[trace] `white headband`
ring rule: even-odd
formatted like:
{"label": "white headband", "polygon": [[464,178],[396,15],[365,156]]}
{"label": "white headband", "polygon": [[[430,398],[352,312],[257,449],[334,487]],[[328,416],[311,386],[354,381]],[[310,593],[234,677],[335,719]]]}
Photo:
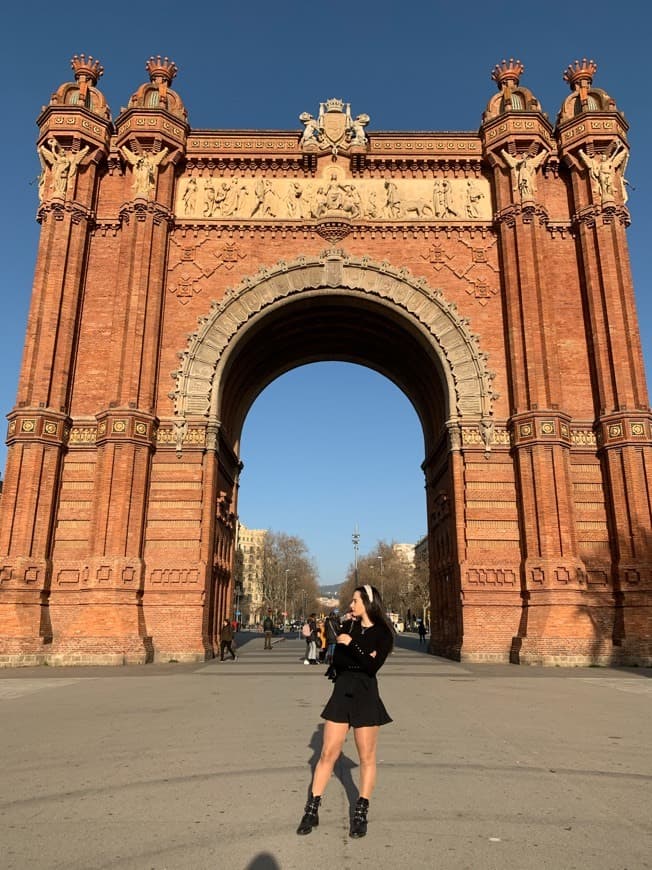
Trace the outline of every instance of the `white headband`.
{"label": "white headband", "polygon": [[373,591],[371,586],[365,583],[364,587],[370,603],[373,601]]}

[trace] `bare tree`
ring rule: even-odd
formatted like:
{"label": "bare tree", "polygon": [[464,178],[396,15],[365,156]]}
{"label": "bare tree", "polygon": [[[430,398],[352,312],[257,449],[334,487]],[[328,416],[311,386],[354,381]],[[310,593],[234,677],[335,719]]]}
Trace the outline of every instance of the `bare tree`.
{"label": "bare tree", "polygon": [[372,551],[358,560],[358,582],[356,582],[354,566],[350,567],[345,581],[340,590],[340,608],[345,609],[349,603],[356,585],[369,584],[377,588],[382,598],[387,612],[396,612],[404,617],[410,604],[415,582],[415,573],[413,565],[400,554],[395,547],[393,542],[379,541]]}
{"label": "bare tree", "polygon": [[305,615],[304,610],[311,612],[317,608],[318,588],[316,567],[304,541],[299,537],[280,532],[269,531],[265,538],[262,563],[262,590],[266,608],[272,610],[275,620],[281,622],[292,616]]}

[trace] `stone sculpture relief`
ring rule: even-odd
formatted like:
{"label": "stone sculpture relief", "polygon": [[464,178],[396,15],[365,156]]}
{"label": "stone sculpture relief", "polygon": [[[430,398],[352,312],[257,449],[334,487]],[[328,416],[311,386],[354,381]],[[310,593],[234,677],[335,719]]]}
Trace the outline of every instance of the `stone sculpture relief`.
{"label": "stone sculpture relief", "polygon": [[360,114],[353,118],[350,111],[350,105],[338,99],[330,99],[320,103],[319,116],[315,119],[311,113],[303,112],[298,118],[304,125],[304,130],[300,139],[300,146],[304,151],[330,151],[335,158],[339,152],[345,152],[352,148],[365,148],[369,145],[365,129],[371,118],[366,114]]}
{"label": "stone sculpture relief", "polygon": [[[591,158],[583,149],[579,150],[580,157],[588,169],[594,193],[602,204],[615,201],[615,190],[616,170],[627,158],[628,153],[624,146],[620,143],[611,154],[605,153]],[[620,178],[623,201],[626,204],[627,198],[626,181],[623,173]]]}
{"label": "stone sculpture relief", "polygon": [[38,152],[42,170],[38,182],[38,193],[40,202],[44,202],[46,191],[46,170],[50,169],[50,195],[65,200],[77,171],[80,162],[89,150],[89,146],[86,146],[75,153],[65,151],[55,138],[49,138],[46,145],[39,146]]}
{"label": "stone sculpture relief", "polygon": [[157,153],[144,152],[140,154],[133,153],[128,147],[123,146],[120,150],[126,161],[133,166],[133,192],[136,197],[148,198],[155,189],[158,167],[168,152],[169,148],[165,147]]}
{"label": "stone sculpture relief", "polygon": [[534,201],[536,193],[536,171],[549,153],[544,149],[534,156],[528,152],[515,156],[503,149],[502,154],[512,173],[512,186],[521,203]]}
{"label": "stone sculpture relief", "polygon": [[489,183],[485,178],[469,179],[462,178],[440,179],[432,181],[416,179],[350,179],[334,168],[320,178],[306,179],[189,177],[181,180],[178,188],[175,212],[178,220],[289,220],[304,221],[326,219],[338,219],[380,221],[442,221],[446,222],[491,221],[492,215]]}

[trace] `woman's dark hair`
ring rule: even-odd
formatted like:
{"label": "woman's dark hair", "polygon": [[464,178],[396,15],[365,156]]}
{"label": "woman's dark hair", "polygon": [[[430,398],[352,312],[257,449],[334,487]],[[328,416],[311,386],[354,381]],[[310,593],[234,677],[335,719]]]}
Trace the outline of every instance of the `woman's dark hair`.
{"label": "woman's dark hair", "polygon": [[385,628],[390,639],[392,647],[394,642],[395,631],[391,622],[388,618],[379,592],[374,585],[370,587],[372,591],[372,599],[370,600],[366,586],[358,586],[354,591],[359,592],[369,618],[374,625],[378,625]]}

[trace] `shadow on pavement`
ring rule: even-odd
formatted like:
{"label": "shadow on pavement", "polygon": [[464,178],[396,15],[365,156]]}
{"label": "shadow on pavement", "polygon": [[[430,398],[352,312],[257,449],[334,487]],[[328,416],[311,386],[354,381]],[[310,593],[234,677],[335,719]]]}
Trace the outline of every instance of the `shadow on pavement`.
{"label": "shadow on pavement", "polygon": [[263,852],[254,857],[252,861],[247,866],[244,870],[281,870],[281,867],[274,857],[274,856],[267,852]]}

